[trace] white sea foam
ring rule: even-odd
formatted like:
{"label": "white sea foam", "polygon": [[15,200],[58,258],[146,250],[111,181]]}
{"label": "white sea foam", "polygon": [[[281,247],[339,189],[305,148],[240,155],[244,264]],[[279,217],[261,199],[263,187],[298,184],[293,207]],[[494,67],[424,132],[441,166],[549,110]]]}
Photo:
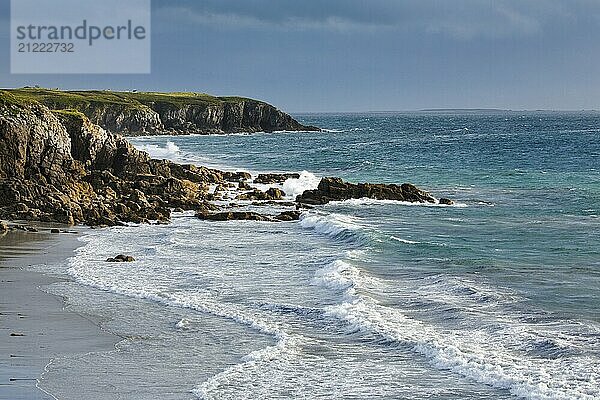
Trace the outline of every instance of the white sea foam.
{"label": "white sea foam", "polygon": [[[374,290],[388,289],[386,281],[377,278],[356,266],[365,255],[363,247],[349,251],[345,258],[334,261],[315,272],[312,283],[340,295],[340,303],[324,308],[325,316],[343,321],[352,332],[364,332],[412,349],[430,361],[431,365],[444,370],[449,370],[478,382],[508,390],[516,396],[534,400],[590,400],[600,398],[600,390],[597,386],[600,376],[595,359],[584,354],[554,359],[531,356],[514,348],[518,345],[534,347],[536,343],[568,350],[579,347],[570,334],[559,330],[565,326],[544,326],[523,323],[499,312],[505,308],[486,309],[487,315],[477,318],[469,329],[459,329],[419,320],[399,307],[388,307],[378,303],[370,293]],[[195,389],[194,394],[207,399],[218,399],[223,389],[242,382],[251,386],[253,378],[264,375],[264,371],[277,371],[276,367],[298,357],[299,342],[306,338],[290,333],[267,315],[239,304],[220,301],[209,292],[195,291],[167,291],[152,279],[154,272],[141,260],[126,268],[101,262],[106,253],[112,251],[119,232],[131,229],[131,238],[142,238],[160,227],[142,226],[135,228],[117,228],[94,233],[84,239],[86,245],[77,251],[77,256],[70,261],[70,272],[78,282],[123,295],[142,298],[172,306],[183,307],[230,319],[273,337],[275,344],[249,354],[239,363],[216,375]],[[481,309],[480,304],[504,302],[508,295],[474,281],[449,280],[440,275],[422,283],[421,290],[409,289],[410,295],[450,305]],[[360,238],[368,232],[360,219],[340,214],[327,214],[310,211],[299,221],[302,227],[334,239],[360,243]],[[174,234],[185,235],[189,226],[165,228],[165,242],[171,242]],[[147,243],[142,245],[136,254],[149,248]],[[179,321],[178,328],[185,329],[186,321]],[[178,280],[169,274],[166,279]],[[148,281],[140,280],[139,276],[147,277]],[[152,260],[157,254],[148,253]],[[170,260],[177,255],[169,253]],[[394,286],[395,293],[401,289]]]}
{"label": "white sea foam", "polygon": [[352,288],[358,278],[359,273],[360,273],[358,269],[341,260],[335,260],[335,261],[323,268],[317,271],[313,279],[313,283],[331,288],[347,290]]}
{"label": "white sea foam", "polygon": [[[76,250],[76,255],[69,260],[68,273],[79,283],[105,291],[130,297],[144,299],[170,306],[185,308],[228,319],[247,326],[256,331],[272,336],[277,341],[274,345],[252,352],[243,358],[241,363],[235,365],[214,376],[193,391],[196,395],[203,398],[214,398],[209,394],[221,385],[226,385],[233,377],[247,374],[247,370],[261,369],[260,364],[267,364],[277,358],[285,359],[288,353],[295,353],[295,346],[303,338],[298,335],[290,335],[274,321],[268,320],[258,312],[239,304],[221,301],[212,295],[210,291],[179,291],[173,292],[165,291],[162,283],[153,279],[153,268],[142,260],[129,264],[135,269],[136,279],[130,279],[132,271],[113,265],[104,264],[101,260],[113,249],[116,238],[127,237],[127,233],[139,232],[136,238],[142,237],[157,228],[148,225],[143,226],[114,228],[88,234],[80,239],[85,245]],[[190,321],[182,318],[175,326],[179,329],[189,329]],[[163,238],[167,244],[172,241],[172,233]],[[168,251],[168,246],[163,252]]]}
{"label": "white sea foam", "polygon": [[[369,296],[361,295],[360,291],[374,284],[371,277],[344,261],[337,260],[316,272],[313,282],[325,287],[343,291],[343,303],[325,308],[326,315],[341,319],[348,324],[349,332],[362,332],[378,335],[389,341],[410,347],[430,360],[435,367],[452,371],[481,383],[508,390],[516,396],[533,400],[591,400],[600,398],[600,388],[596,384],[600,378],[600,370],[594,368],[594,359],[583,356],[576,359],[536,359],[523,354],[517,354],[509,347],[533,337],[543,342],[556,340],[557,333],[552,329],[548,332],[540,331],[538,326],[529,326],[513,321],[507,322],[505,317],[494,320],[494,325],[502,325],[501,329],[491,329],[481,322],[466,329],[448,330],[407,316],[399,309],[380,305]],[[562,335],[564,339],[561,345],[565,347],[574,346],[568,335]],[[471,287],[474,292],[478,289]]]}
{"label": "white sea foam", "polygon": [[448,205],[436,203],[424,203],[403,201],[393,200],[383,200],[368,198],[360,198],[358,199],[351,199],[339,201],[333,201],[328,204],[332,205],[339,204],[351,205],[355,206],[374,205],[381,205],[392,204],[408,206],[436,207],[444,208],[448,207],[461,208],[465,208],[469,205],[462,203],[455,203],[451,205]]}
{"label": "white sea foam", "polygon": [[390,238],[396,241],[407,244],[419,244],[420,242],[401,238],[393,235],[390,235]]}
{"label": "white sea foam", "polygon": [[[495,387],[508,390],[516,396],[533,400],[590,400],[600,398],[600,388],[596,384],[600,379],[600,370],[594,368],[595,358],[584,355],[565,358],[537,358],[518,351],[525,343],[564,351],[579,348],[580,343],[570,335],[560,331],[553,325],[542,327],[536,324],[529,325],[506,315],[506,307],[521,300],[518,296],[471,281],[449,280],[442,276],[431,278],[431,282],[415,282],[407,291],[412,297],[416,293],[424,300],[453,307],[464,312],[463,318],[469,318],[469,314],[478,309],[484,313],[462,328],[450,329],[409,316],[401,307],[388,307],[380,304],[370,294],[374,289],[379,293],[386,283],[352,265],[352,258],[335,261],[316,271],[312,283],[341,293],[341,303],[325,308],[325,315],[347,322],[349,332],[361,332],[377,335],[388,341],[407,346],[428,359],[437,368],[451,371],[478,382]],[[335,238],[348,230],[353,231],[359,228],[355,221],[339,215],[310,215],[305,218],[304,226]],[[393,237],[393,239],[405,242],[402,238]]]}
{"label": "white sea foam", "polygon": [[295,199],[297,195],[302,194],[305,190],[309,190],[316,189],[320,181],[320,178],[313,174],[307,171],[301,171],[299,179],[287,179],[283,184],[283,190],[288,197]]}
{"label": "white sea foam", "polygon": [[179,147],[173,142],[169,141],[163,147],[153,144],[143,144],[136,147],[140,150],[147,152],[152,158],[165,159],[173,159],[180,151]]}
{"label": "white sea foam", "polygon": [[509,349],[505,349],[502,344],[505,339],[517,335],[522,338],[521,326],[501,333],[492,333],[475,326],[469,331],[454,331],[440,330],[432,326],[406,316],[397,310],[378,305],[366,298],[361,298],[329,308],[328,313],[346,321],[353,331],[362,331],[378,334],[388,340],[410,346],[417,352],[430,359],[433,365],[441,369],[447,369],[481,383],[508,390],[516,396],[534,400],[557,400],[561,399],[586,400],[598,399],[600,391],[595,382],[600,378],[600,373],[594,367],[593,360],[582,356],[576,360],[550,359],[536,359],[514,353]]}
{"label": "white sea foam", "polygon": [[332,262],[315,272],[312,282],[315,285],[332,289],[343,291],[345,300],[351,302],[358,298],[356,294],[356,289],[360,288],[365,289],[376,289],[380,290],[385,287],[386,283],[384,280],[375,277],[364,273],[362,270],[353,265],[348,261],[339,259]]}
{"label": "white sea foam", "polygon": [[346,241],[361,242],[365,237],[366,233],[360,223],[359,219],[347,215],[331,213],[332,214],[320,214],[307,212],[301,215],[300,225],[304,228],[313,230],[318,233],[336,239]]}
{"label": "white sea foam", "polygon": [[191,324],[190,320],[186,318],[184,318],[177,322],[176,327],[178,329],[186,330],[190,328],[190,324]]}

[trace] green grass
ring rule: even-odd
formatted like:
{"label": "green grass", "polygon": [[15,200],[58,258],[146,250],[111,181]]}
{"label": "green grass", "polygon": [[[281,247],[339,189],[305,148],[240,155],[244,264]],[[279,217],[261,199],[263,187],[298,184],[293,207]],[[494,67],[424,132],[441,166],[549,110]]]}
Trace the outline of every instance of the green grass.
{"label": "green grass", "polygon": [[81,112],[76,110],[70,109],[65,109],[63,110],[51,110],[51,112],[60,117],[63,117],[69,119],[79,119],[84,120],[88,118]]}
{"label": "green grass", "polygon": [[127,92],[94,90],[90,91],[67,91],[39,88],[21,88],[19,89],[7,89],[1,91],[0,101],[24,103],[38,102],[54,109],[84,109],[91,106],[116,105],[134,109],[146,109],[155,105],[161,105],[177,107],[188,105],[197,105],[201,106],[216,105],[224,103],[234,103],[251,100],[243,97],[217,97],[203,93],[185,92],[162,93],[156,92]]}
{"label": "green grass", "polygon": [[16,95],[6,90],[0,90],[0,105],[13,105],[22,106],[28,104],[35,103],[35,101]]}

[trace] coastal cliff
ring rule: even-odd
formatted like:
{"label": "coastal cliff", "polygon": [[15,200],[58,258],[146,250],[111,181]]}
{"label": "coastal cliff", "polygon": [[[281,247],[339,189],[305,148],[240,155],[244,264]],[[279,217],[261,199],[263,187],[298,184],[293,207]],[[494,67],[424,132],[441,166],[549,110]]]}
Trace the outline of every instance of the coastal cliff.
{"label": "coastal cliff", "polygon": [[179,135],[192,134],[216,134],[246,132],[301,131],[319,131],[316,127],[303,125],[287,114],[264,102],[240,97],[217,97],[200,93],[150,93],[103,91],[66,91],[30,88],[4,90],[21,101],[36,101],[51,109],[64,110],[76,110],[84,114],[91,122],[100,126],[105,130],[127,136],[171,134]]}
{"label": "coastal cliff", "polygon": [[197,210],[214,208],[205,200],[211,200],[207,185],[226,182],[232,174],[200,167],[178,165],[167,161],[153,160],[145,153],[137,150],[122,137],[93,124],[84,114],[77,111],[53,111],[36,102],[26,102],[6,93],[0,93],[0,219],[54,221],[68,224],[85,223],[89,225],[113,225],[125,222],[168,221],[171,208],[178,207]]}

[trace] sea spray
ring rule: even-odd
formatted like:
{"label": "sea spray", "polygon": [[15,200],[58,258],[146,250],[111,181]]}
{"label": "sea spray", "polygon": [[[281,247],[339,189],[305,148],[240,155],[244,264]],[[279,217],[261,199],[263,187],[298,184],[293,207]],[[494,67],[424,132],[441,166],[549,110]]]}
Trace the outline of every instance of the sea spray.
{"label": "sea spray", "polygon": [[168,141],[164,147],[154,144],[143,144],[137,147],[138,149],[146,152],[153,158],[174,160],[177,157],[175,157],[180,150],[178,146],[174,142]]}
{"label": "sea spray", "polygon": [[301,171],[299,179],[287,179],[283,184],[283,189],[287,196],[293,199],[307,190],[311,190],[316,189],[320,181],[320,178],[313,174],[307,171]]}

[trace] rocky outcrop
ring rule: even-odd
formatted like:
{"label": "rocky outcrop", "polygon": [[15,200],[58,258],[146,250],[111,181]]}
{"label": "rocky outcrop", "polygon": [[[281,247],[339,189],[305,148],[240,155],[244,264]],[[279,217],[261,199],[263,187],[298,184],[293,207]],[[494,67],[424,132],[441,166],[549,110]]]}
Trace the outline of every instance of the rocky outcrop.
{"label": "rocky outcrop", "polygon": [[428,193],[419,189],[414,185],[406,183],[401,185],[391,184],[376,184],[364,183],[354,184],[346,182],[339,178],[328,177],[321,180],[316,190],[309,190],[298,196],[296,201],[300,203],[315,205],[326,204],[331,201],[336,201],[352,199],[367,198],[383,200],[392,200],[423,203],[435,203],[435,199]]}
{"label": "rocky outcrop", "polygon": [[203,212],[198,212],[196,215],[199,219],[213,221],[247,220],[253,221],[274,222],[283,222],[299,220],[301,212],[297,211],[285,211],[275,215],[267,215],[249,211],[230,211],[226,212],[213,213]]}
{"label": "rocky outcrop", "polygon": [[263,201],[282,200],[286,194],[281,189],[275,188],[270,188],[264,192],[258,189],[255,189],[251,191],[241,194],[236,197],[237,200],[258,200]]}
{"label": "rocky outcrop", "polygon": [[62,222],[68,224],[85,223],[89,225],[116,225],[125,222],[169,221],[171,207],[186,210],[216,210],[217,206],[207,202],[211,199],[207,189],[210,184],[225,183],[230,179],[246,177],[246,173],[230,173],[189,165],[180,165],[167,161],[152,160],[146,153],[137,150],[124,139],[95,125],[82,113],[71,111],[54,112],[39,104],[26,102],[4,95],[0,101],[0,218]]}
{"label": "rocky outcrop", "polygon": [[64,110],[76,110],[86,115],[91,122],[100,126],[107,131],[127,136],[171,134],[215,134],[245,132],[304,131],[319,131],[316,127],[302,125],[289,115],[266,103],[252,99],[236,97],[219,97],[195,93],[151,93],[96,91],[66,91],[26,88],[5,91],[20,98],[39,102],[51,109]]}
{"label": "rocky outcrop", "polygon": [[260,174],[254,179],[254,183],[265,184],[269,184],[282,183],[289,179],[299,179],[301,174],[295,173],[282,173],[280,174],[272,173],[269,174]]}

